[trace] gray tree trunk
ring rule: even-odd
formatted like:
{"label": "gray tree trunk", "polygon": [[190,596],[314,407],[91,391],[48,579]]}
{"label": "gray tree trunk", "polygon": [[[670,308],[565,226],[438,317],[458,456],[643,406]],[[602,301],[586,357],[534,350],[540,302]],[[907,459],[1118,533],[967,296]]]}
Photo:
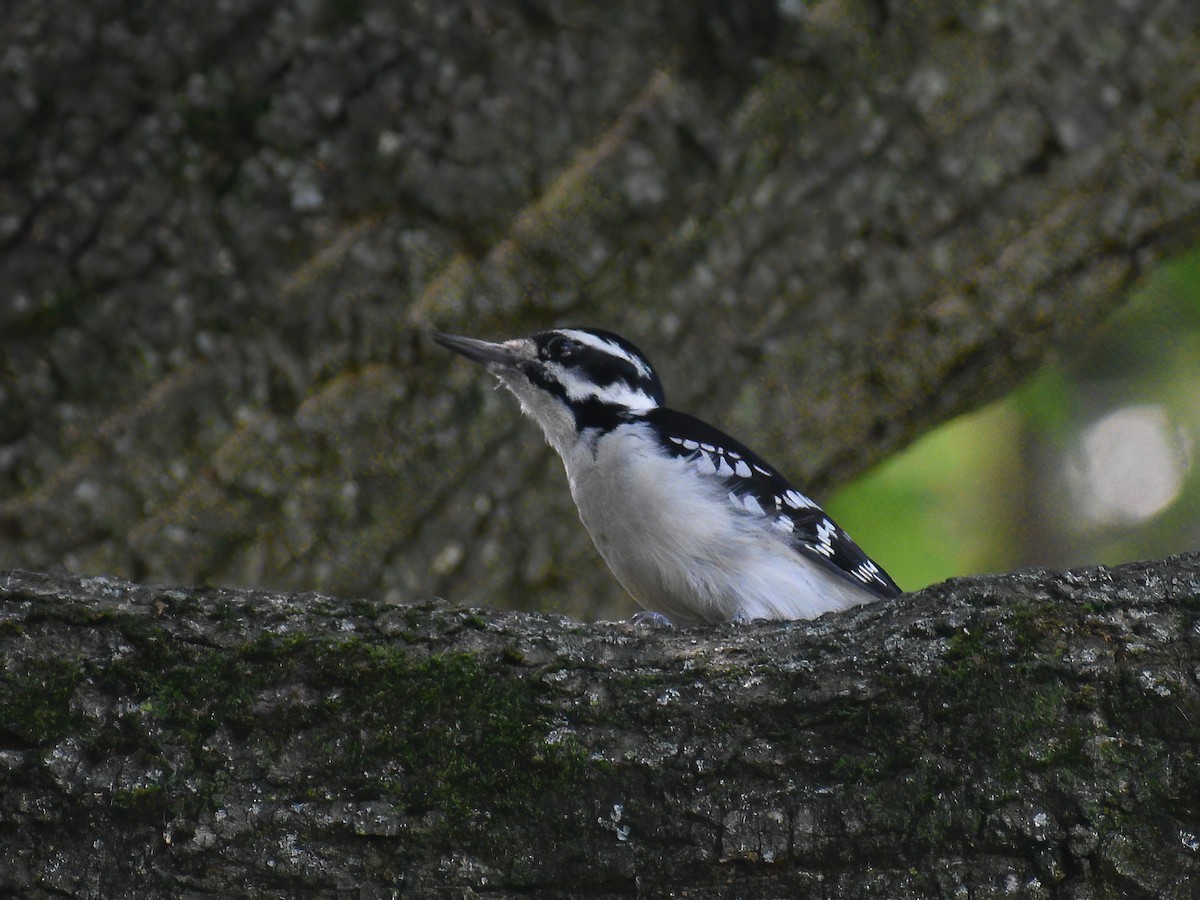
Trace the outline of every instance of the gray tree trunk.
{"label": "gray tree trunk", "polygon": [[539,438],[467,368],[425,340],[431,326],[497,338],[564,321],[604,325],[634,337],[662,367],[671,401],[739,433],[817,495],[942,420],[997,395],[1110,311],[1148,260],[1196,238],[1200,211],[1200,11],[1191,0],[1061,3],[719,2],[329,3],[9,0],[0,30],[0,565],[407,599],[432,594],[613,615],[620,593],[591,549]]}
{"label": "gray tree trunk", "polygon": [[0,572],[0,891],[7,896],[137,898],[218,896],[307,897],[860,897],[1191,898],[1200,874],[1200,554],[1115,568],[961,579],[886,603],[803,622],[681,630],[573,622],[546,615],[390,605],[307,594],[144,587],[113,579]]}

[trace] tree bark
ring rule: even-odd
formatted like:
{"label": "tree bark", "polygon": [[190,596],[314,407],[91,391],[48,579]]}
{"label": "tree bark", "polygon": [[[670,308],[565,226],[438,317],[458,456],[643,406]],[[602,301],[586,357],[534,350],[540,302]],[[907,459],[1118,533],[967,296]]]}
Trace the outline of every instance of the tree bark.
{"label": "tree bark", "polygon": [[1111,310],[1147,262],[1196,238],[1200,211],[1200,12],[1187,0],[1015,4],[838,2],[433,4],[232,2],[219,4],[14,0],[7,18],[0,87],[0,433],[0,565],[398,598],[437,594],[612,615],[620,593],[592,551],[538,437],[468,369],[424,339],[431,326],[496,338],[559,322],[604,325],[634,337],[661,367],[671,401],[741,434],[816,495],[948,417],[996,396]]}
{"label": "tree bark", "polygon": [[682,630],[578,623],[556,616],[384,604],[319,595],[146,587],[114,579],[6,572],[0,578],[0,891],[22,897],[342,896],[347,897],[958,897],[1191,898],[1200,874],[1200,554],[1114,568],[963,579],[818,620]]}

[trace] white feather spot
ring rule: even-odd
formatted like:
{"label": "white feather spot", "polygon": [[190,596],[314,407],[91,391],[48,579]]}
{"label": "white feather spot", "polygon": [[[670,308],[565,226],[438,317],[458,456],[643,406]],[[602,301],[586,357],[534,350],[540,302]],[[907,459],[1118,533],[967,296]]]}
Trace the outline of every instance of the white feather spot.
{"label": "white feather spot", "polygon": [[865,583],[876,582],[880,584],[885,584],[884,580],[879,575],[880,571],[878,566],[872,561],[868,559],[856,566],[853,572],[853,574]]}
{"label": "white feather spot", "polygon": [[830,519],[826,518],[817,526],[817,536],[822,545],[830,548],[832,553],[832,543],[837,531],[837,527]]}
{"label": "white feather spot", "polygon": [[700,452],[695,458],[695,463],[700,471],[707,474],[715,474],[717,471],[717,467],[710,456],[706,453]]}
{"label": "white feather spot", "polygon": [[793,489],[786,492],[783,496],[784,502],[790,507],[794,509],[813,508],[817,508],[817,505],[808,497]]}
{"label": "white feather spot", "polygon": [[715,454],[718,461],[717,470],[717,474],[723,477],[727,477],[734,474],[734,470],[724,456],[720,454]]}
{"label": "white feather spot", "polygon": [[701,443],[700,448],[706,451],[711,453],[716,452],[716,448],[714,445],[707,443]]}
{"label": "white feather spot", "polygon": [[793,533],[795,526],[792,520],[786,516],[779,516],[772,521],[773,527],[787,533]]}
{"label": "white feather spot", "polygon": [[771,473],[766,469],[756,464],[755,463],[754,469],[764,476],[770,477]]}
{"label": "white feather spot", "polygon": [[746,462],[733,454],[729,455],[736,460],[735,471],[738,476],[744,478],[749,478],[751,475],[751,471]]}
{"label": "white feather spot", "polygon": [[746,509],[751,512],[760,515],[764,515],[764,512],[759,502],[754,496],[747,494],[741,499]]}
{"label": "white feather spot", "polygon": [[834,549],[832,545],[833,539],[837,531],[837,527],[830,519],[826,518],[817,526],[817,534],[816,532],[817,544],[811,545],[813,550],[829,558],[834,555]]}
{"label": "white feather spot", "polygon": [[689,439],[684,439],[679,443],[686,449],[690,451],[698,450],[699,444],[697,441]]}

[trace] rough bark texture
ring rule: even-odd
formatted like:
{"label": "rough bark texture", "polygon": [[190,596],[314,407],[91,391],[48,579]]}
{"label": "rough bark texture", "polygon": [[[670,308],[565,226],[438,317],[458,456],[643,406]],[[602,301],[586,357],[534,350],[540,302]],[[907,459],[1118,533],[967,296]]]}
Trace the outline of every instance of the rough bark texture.
{"label": "rough bark texture", "polygon": [[818,621],[685,630],[579,623],[546,615],[379,604],[317,595],[142,587],[116,579],[0,573],[0,891],[8,895],[125,898],[210,896],[493,897],[1195,897],[1200,858],[1200,555],[1114,568],[965,579]]}
{"label": "rough bark texture", "polygon": [[606,325],[635,337],[661,366],[672,400],[743,435],[817,495],[937,422],[994,396],[1110,310],[1147,260],[1196,237],[1200,206],[1200,10],[1191,0],[967,2],[552,2],[166,2],[10,0],[0,30],[0,565],[398,598],[431,593],[593,611],[620,595],[584,537],[540,439],[466,367],[424,340],[431,325],[496,338],[563,321]]}

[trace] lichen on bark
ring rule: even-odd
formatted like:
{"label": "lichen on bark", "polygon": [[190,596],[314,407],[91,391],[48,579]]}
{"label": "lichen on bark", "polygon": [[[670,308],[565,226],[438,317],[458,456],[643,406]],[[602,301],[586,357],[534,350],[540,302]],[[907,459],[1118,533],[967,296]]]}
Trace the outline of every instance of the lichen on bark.
{"label": "lichen on bark", "polygon": [[0,762],[0,848],[12,863],[0,887],[25,895],[177,896],[191,892],[466,894],[571,896],[587,885],[598,895],[769,896],[819,891],[839,896],[1185,897],[1200,869],[1193,799],[1200,794],[1194,723],[1200,720],[1200,558],[1192,556],[1121,567],[963,579],[817,621],[692,629],[647,629],[620,623],[580,624],[561,617],[229,590],[148,588],[116,580],[9,572],[0,577]]}

